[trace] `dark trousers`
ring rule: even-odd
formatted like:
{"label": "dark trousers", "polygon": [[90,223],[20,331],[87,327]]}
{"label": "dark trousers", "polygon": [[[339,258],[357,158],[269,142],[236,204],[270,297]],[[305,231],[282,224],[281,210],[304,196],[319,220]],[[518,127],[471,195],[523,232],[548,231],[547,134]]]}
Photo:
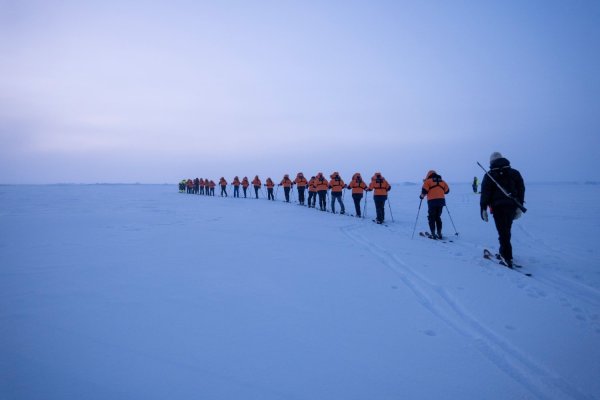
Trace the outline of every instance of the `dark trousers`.
{"label": "dark trousers", "polygon": [[317,193],[313,191],[309,191],[307,203],[308,203],[308,206],[314,208],[316,203],[316,201]]}
{"label": "dark trousers", "polygon": [[226,198],[227,196],[226,185],[221,185],[221,194],[220,192],[221,198],[224,194]]}
{"label": "dark trousers", "polygon": [[187,187],[187,192],[188,194],[192,194],[193,192],[193,191],[192,187]]}
{"label": "dark trousers", "polygon": [[268,200],[275,200],[275,198],[273,192],[273,188],[267,188],[268,196]]}
{"label": "dark trousers", "polygon": [[288,187],[284,187],[284,193],[286,201],[287,202],[289,202],[290,189],[292,188]]}
{"label": "dark trousers", "polygon": [[387,200],[387,195],[376,195],[374,196],[373,197],[374,201],[377,215],[376,220],[380,222],[383,222],[385,218],[385,204]]}
{"label": "dark trousers", "polygon": [[511,241],[511,230],[516,211],[516,208],[511,206],[500,206],[493,209],[493,214],[494,220],[499,237],[499,242],[500,246],[499,253],[506,261],[512,261],[513,257]]}
{"label": "dark trousers", "polygon": [[247,187],[243,187],[243,190],[244,198],[248,197],[247,196]]}
{"label": "dark trousers", "polygon": [[333,213],[335,213],[335,204],[336,200],[340,203],[341,211],[342,214],[346,213],[345,212],[345,207],[342,198],[342,192],[332,192],[331,195],[331,208]]}
{"label": "dark trousers", "polygon": [[210,187],[210,196],[214,196],[215,194],[215,189],[214,187]]}
{"label": "dark trousers", "polygon": [[305,187],[303,186],[299,186],[298,189],[298,199],[300,204],[303,205],[305,200]]}
{"label": "dark trousers", "polygon": [[255,198],[257,199],[259,198],[258,194],[259,190],[260,187],[258,186],[254,186],[255,194]]}
{"label": "dark trousers", "polygon": [[318,193],[319,199],[319,203],[321,211],[325,211],[327,206],[326,207],[326,202],[327,190],[320,190],[316,193]]}
{"label": "dark trousers", "polygon": [[428,220],[430,231],[432,235],[437,232],[439,236],[441,236],[442,228],[442,222],[441,217],[444,206],[436,205],[429,205],[428,210]]}
{"label": "dark trousers", "polygon": [[194,189],[194,194],[198,194],[199,192],[199,186],[196,186],[195,184]]}
{"label": "dark trousers", "polygon": [[364,194],[357,193],[353,193],[352,196],[354,203],[355,207],[356,215],[360,217],[361,215],[361,209],[360,205],[363,195]]}
{"label": "dark trousers", "polygon": [[204,186],[200,186],[199,189],[199,193],[202,195],[204,195]]}
{"label": "dark trousers", "polygon": [[239,186],[234,186],[233,196],[239,198]]}

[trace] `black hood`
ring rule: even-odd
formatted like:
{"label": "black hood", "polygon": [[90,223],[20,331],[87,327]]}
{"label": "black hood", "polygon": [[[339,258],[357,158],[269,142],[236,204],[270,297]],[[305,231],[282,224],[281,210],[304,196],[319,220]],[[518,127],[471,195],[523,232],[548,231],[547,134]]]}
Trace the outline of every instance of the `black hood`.
{"label": "black hood", "polygon": [[495,160],[490,164],[490,169],[495,169],[507,167],[510,167],[510,163],[507,159],[502,157]]}

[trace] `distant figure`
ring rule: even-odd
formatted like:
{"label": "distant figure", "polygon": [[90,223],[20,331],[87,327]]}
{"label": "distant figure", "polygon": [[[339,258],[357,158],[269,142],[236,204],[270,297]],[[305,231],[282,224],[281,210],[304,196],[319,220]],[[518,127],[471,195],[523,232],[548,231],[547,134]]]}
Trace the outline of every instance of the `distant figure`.
{"label": "distant figure", "polygon": [[268,196],[268,200],[273,200],[274,202],[275,198],[273,193],[273,189],[275,185],[271,178],[269,176],[266,181],[265,185],[267,188]]}
{"label": "distant figure", "polygon": [[233,187],[234,187],[233,196],[239,198],[239,187],[241,183],[238,177],[239,176],[235,176],[232,183]]}
{"label": "distant figure", "polygon": [[221,177],[219,181],[219,184],[221,188],[220,196],[223,197],[223,196],[227,197],[228,196],[226,188],[227,186],[227,182],[224,177]]}
{"label": "distant figure", "polygon": [[473,191],[476,195],[478,192],[478,178],[476,176],[473,178],[472,189],[473,187]]}
{"label": "distant figure", "polygon": [[215,189],[216,185],[214,181],[212,180],[211,179],[209,184],[210,188],[210,196],[215,196]]}
{"label": "distant figure", "polygon": [[[259,175],[256,175],[252,182],[253,187],[255,192],[255,198],[257,199],[259,198],[258,193],[258,192],[262,185],[262,183],[258,176]],[[264,196],[264,193],[263,194]]]}
{"label": "distant figure", "polygon": [[[499,251],[500,255],[509,268],[513,268],[513,255],[511,241],[511,230],[513,220],[517,219],[521,216],[522,212],[513,199],[507,197],[494,181],[486,174],[483,179],[481,186],[481,194],[480,201],[481,217],[486,223],[488,220],[487,208],[490,207],[490,211],[493,215],[496,228],[498,232],[500,248]],[[523,179],[519,171],[515,169],[511,168],[509,161],[498,152],[494,152],[490,157],[490,169],[489,173],[500,186],[522,204],[524,204],[525,187]]]}
{"label": "distant figure", "polygon": [[179,182],[179,191],[180,193],[184,193],[186,188],[186,179],[183,179],[183,180]]}
{"label": "distant figure", "polygon": [[309,192],[308,197],[308,207],[311,208],[315,208],[316,202],[317,193],[316,184],[316,177],[312,176],[308,183],[308,188]]}
{"label": "distant figure", "polygon": [[319,172],[316,177],[315,181],[315,185],[316,189],[319,199],[320,211],[326,211],[327,207],[327,202],[326,198],[327,196],[329,183],[324,177],[323,173]]}
{"label": "distant figure", "polygon": [[200,178],[199,183],[199,193],[200,195],[204,195],[204,191],[205,183],[203,178]]}
{"label": "distant figure", "polygon": [[248,188],[250,184],[248,179],[246,176],[242,179],[242,183],[241,184],[243,189],[244,197],[245,198],[247,198],[247,188]]}
{"label": "distant figure", "polygon": [[363,196],[364,190],[368,188],[365,183],[362,179],[361,174],[357,172],[353,176],[351,181],[346,188],[352,190],[352,197],[354,202],[356,215],[357,217],[361,217],[361,209],[360,204]]}
{"label": "distant figure", "polygon": [[428,208],[428,221],[432,239],[442,239],[442,222],[441,217],[444,205],[446,205],[445,200],[445,195],[449,193],[449,187],[442,177],[433,170],[430,170],[427,174],[423,184],[420,196],[420,200],[427,196]]}
{"label": "distant figure", "polygon": [[187,192],[188,194],[192,194],[193,192],[193,181],[190,179],[189,178],[186,182]]}
{"label": "distant figure", "polygon": [[340,214],[345,214],[345,208],[342,197],[343,193],[343,189],[347,186],[341,178],[338,172],[335,172],[329,176],[331,179],[328,186],[331,191],[331,210],[335,215],[335,205],[336,199],[339,203],[341,208]]}
{"label": "distant figure", "polygon": [[371,182],[368,189],[369,191],[374,190],[374,195],[373,197],[375,205],[377,215],[376,220],[377,224],[382,224],[385,219],[385,204],[387,200],[387,195],[391,188],[391,187],[385,178],[381,174],[380,172],[376,172],[371,179]]}
{"label": "distant figure", "polygon": [[210,182],[211,182],[208,178],[204,180],[205,184],[205,195],[208,196],[210,195]]}
{"label": "distant figure", "polygon": [[279,186],[283,186],[284,190],[284,193],[286,201],[287,202],[289,203],[290,191],[293,184],[288,174],[285,174],[283,179],[282,180],[279,184]]}
{"label": "distant figure", "polygon": [[305,191],[308,184],[308,183],[302,172],[299,172],[296,177],[294,181],[293,181],[297,188],[299,204],[304,206],[305,196]]}
{"label": "distant figure", "polygon": [[195,178],[193,182],[194,182],[194,187],[193,191],[195,195],[199,194],[199,182],[200,184],[199,178]]}

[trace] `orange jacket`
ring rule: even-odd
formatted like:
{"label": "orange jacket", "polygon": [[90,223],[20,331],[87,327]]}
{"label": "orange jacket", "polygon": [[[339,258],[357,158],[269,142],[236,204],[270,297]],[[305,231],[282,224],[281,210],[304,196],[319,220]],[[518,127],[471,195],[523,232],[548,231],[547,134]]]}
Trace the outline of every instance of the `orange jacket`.
{"label": "orange jacket", "polygon": [[207,189],[210,185],[210,183],[209,179],[205,179],[204,182],[205,189],[206,187]]}
{"label": "orange jacket", "polygon": [[204,179],[200,178],[199,183],[200,186],[204,186]]}
{"label": "orange jacket", "polygon": [[324,177],[322,173],[320,173],[316,176],[314,185],[315,185],[317,191],[323,191],[323,190],[327,191],[328,189],[329,183]]}
{"label": "orange jacket", "polygon": [[189,178],[186,182],[186,186],[189,188],[193,187],[193,181],[190,179]]}
{"label": "orange jacket", "polygon": [[352,178],[352,180],[348,185],[348,189],[352,189],[352,193],[355,194],[362,194],[365,189],[367,189],[367,185],[366,184],[362,179],[361,175],[359,173],[355,173]]}
{"label": "orange jacket", "polygon": [[388,191],[391,190],[391,186],[389,184],[385,179],[380,173],[375,173],[371,180],[371,182],[369,186],[369,190],[374,190],[374,196],[382,196],[387,195]]}
{"label": "orange jacket", "polygon": [[272,189],[275,185],[273,181],[272,182],[271,178],[267,178],[265,186],[268,188]]}
{"label": "orange jacket", "polygon": [[216,185],[214,181],[211,180],[209,184],[210,186],[210,188],[215,188]]}
{"label": "orange jacket", "polygon": [[346,186],[346,185],[337,172],[334,172],[331,176],[330,174],[331,179],[328,185],[331,190],[332,188],[332,193],[341,193]]}
{"label": "orange jacket", "polygon": [[232,185],[237,187],[238,186],[240,185],[240,182],[238,177],[236,176],[233,181],[232,184]]}
{"label": "orange jacket", "polygon": [[219,181],[219,183],[221,186],[225,186],[227,185],[227,181],[222,177]]}
{"label": "orange jacket", "polygon": [[299,188],[301,187],[305,187],[309,184],[308,183],[306,179],[302,174],[303,173],[299,173],[295,179],[294,182]]}
{"label": "orange jacket", "polygon": [[427,195],[427,200],[444,199],[445,195],[449,193],[449,187],[446,182],[442,180],[442,177],[432,170],[428,172],[428,173],[422,187],[422,196]]}
{"label": "orange jacket", "polygon": [[247,188],[249,185],[250,184],[247,177],[244,177],[241,183],[244,188]]}
{"label": "orange jacket", "polygon": [[290,179],[288,175],[285,175],[283,179],[282,180],[279,185],[281,185],[285,187],[290,187],[294,184],[293,183]]}
{"label": "orange jacket", "polygon": [[316,186],[316,179],[315,177],[311,177],[310,181],[308,183],[309,188],[309,192],[315,192],[317,191]]}
{"label": "orange jacket", "polygon": [[260,180],[257,175],[252,182],[252,185],[256,187],[260,187],[262,184],[261,180]]}

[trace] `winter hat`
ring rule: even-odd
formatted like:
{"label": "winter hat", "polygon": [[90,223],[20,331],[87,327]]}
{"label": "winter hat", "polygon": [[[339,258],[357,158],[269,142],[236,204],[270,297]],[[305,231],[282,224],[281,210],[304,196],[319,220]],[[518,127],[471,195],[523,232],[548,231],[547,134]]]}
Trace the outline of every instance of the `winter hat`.
{"label": "winter hat", "polygon": [[490,164],[499,159],[503,157],[501,153],[499,152],[493,152],[490,157]]}

